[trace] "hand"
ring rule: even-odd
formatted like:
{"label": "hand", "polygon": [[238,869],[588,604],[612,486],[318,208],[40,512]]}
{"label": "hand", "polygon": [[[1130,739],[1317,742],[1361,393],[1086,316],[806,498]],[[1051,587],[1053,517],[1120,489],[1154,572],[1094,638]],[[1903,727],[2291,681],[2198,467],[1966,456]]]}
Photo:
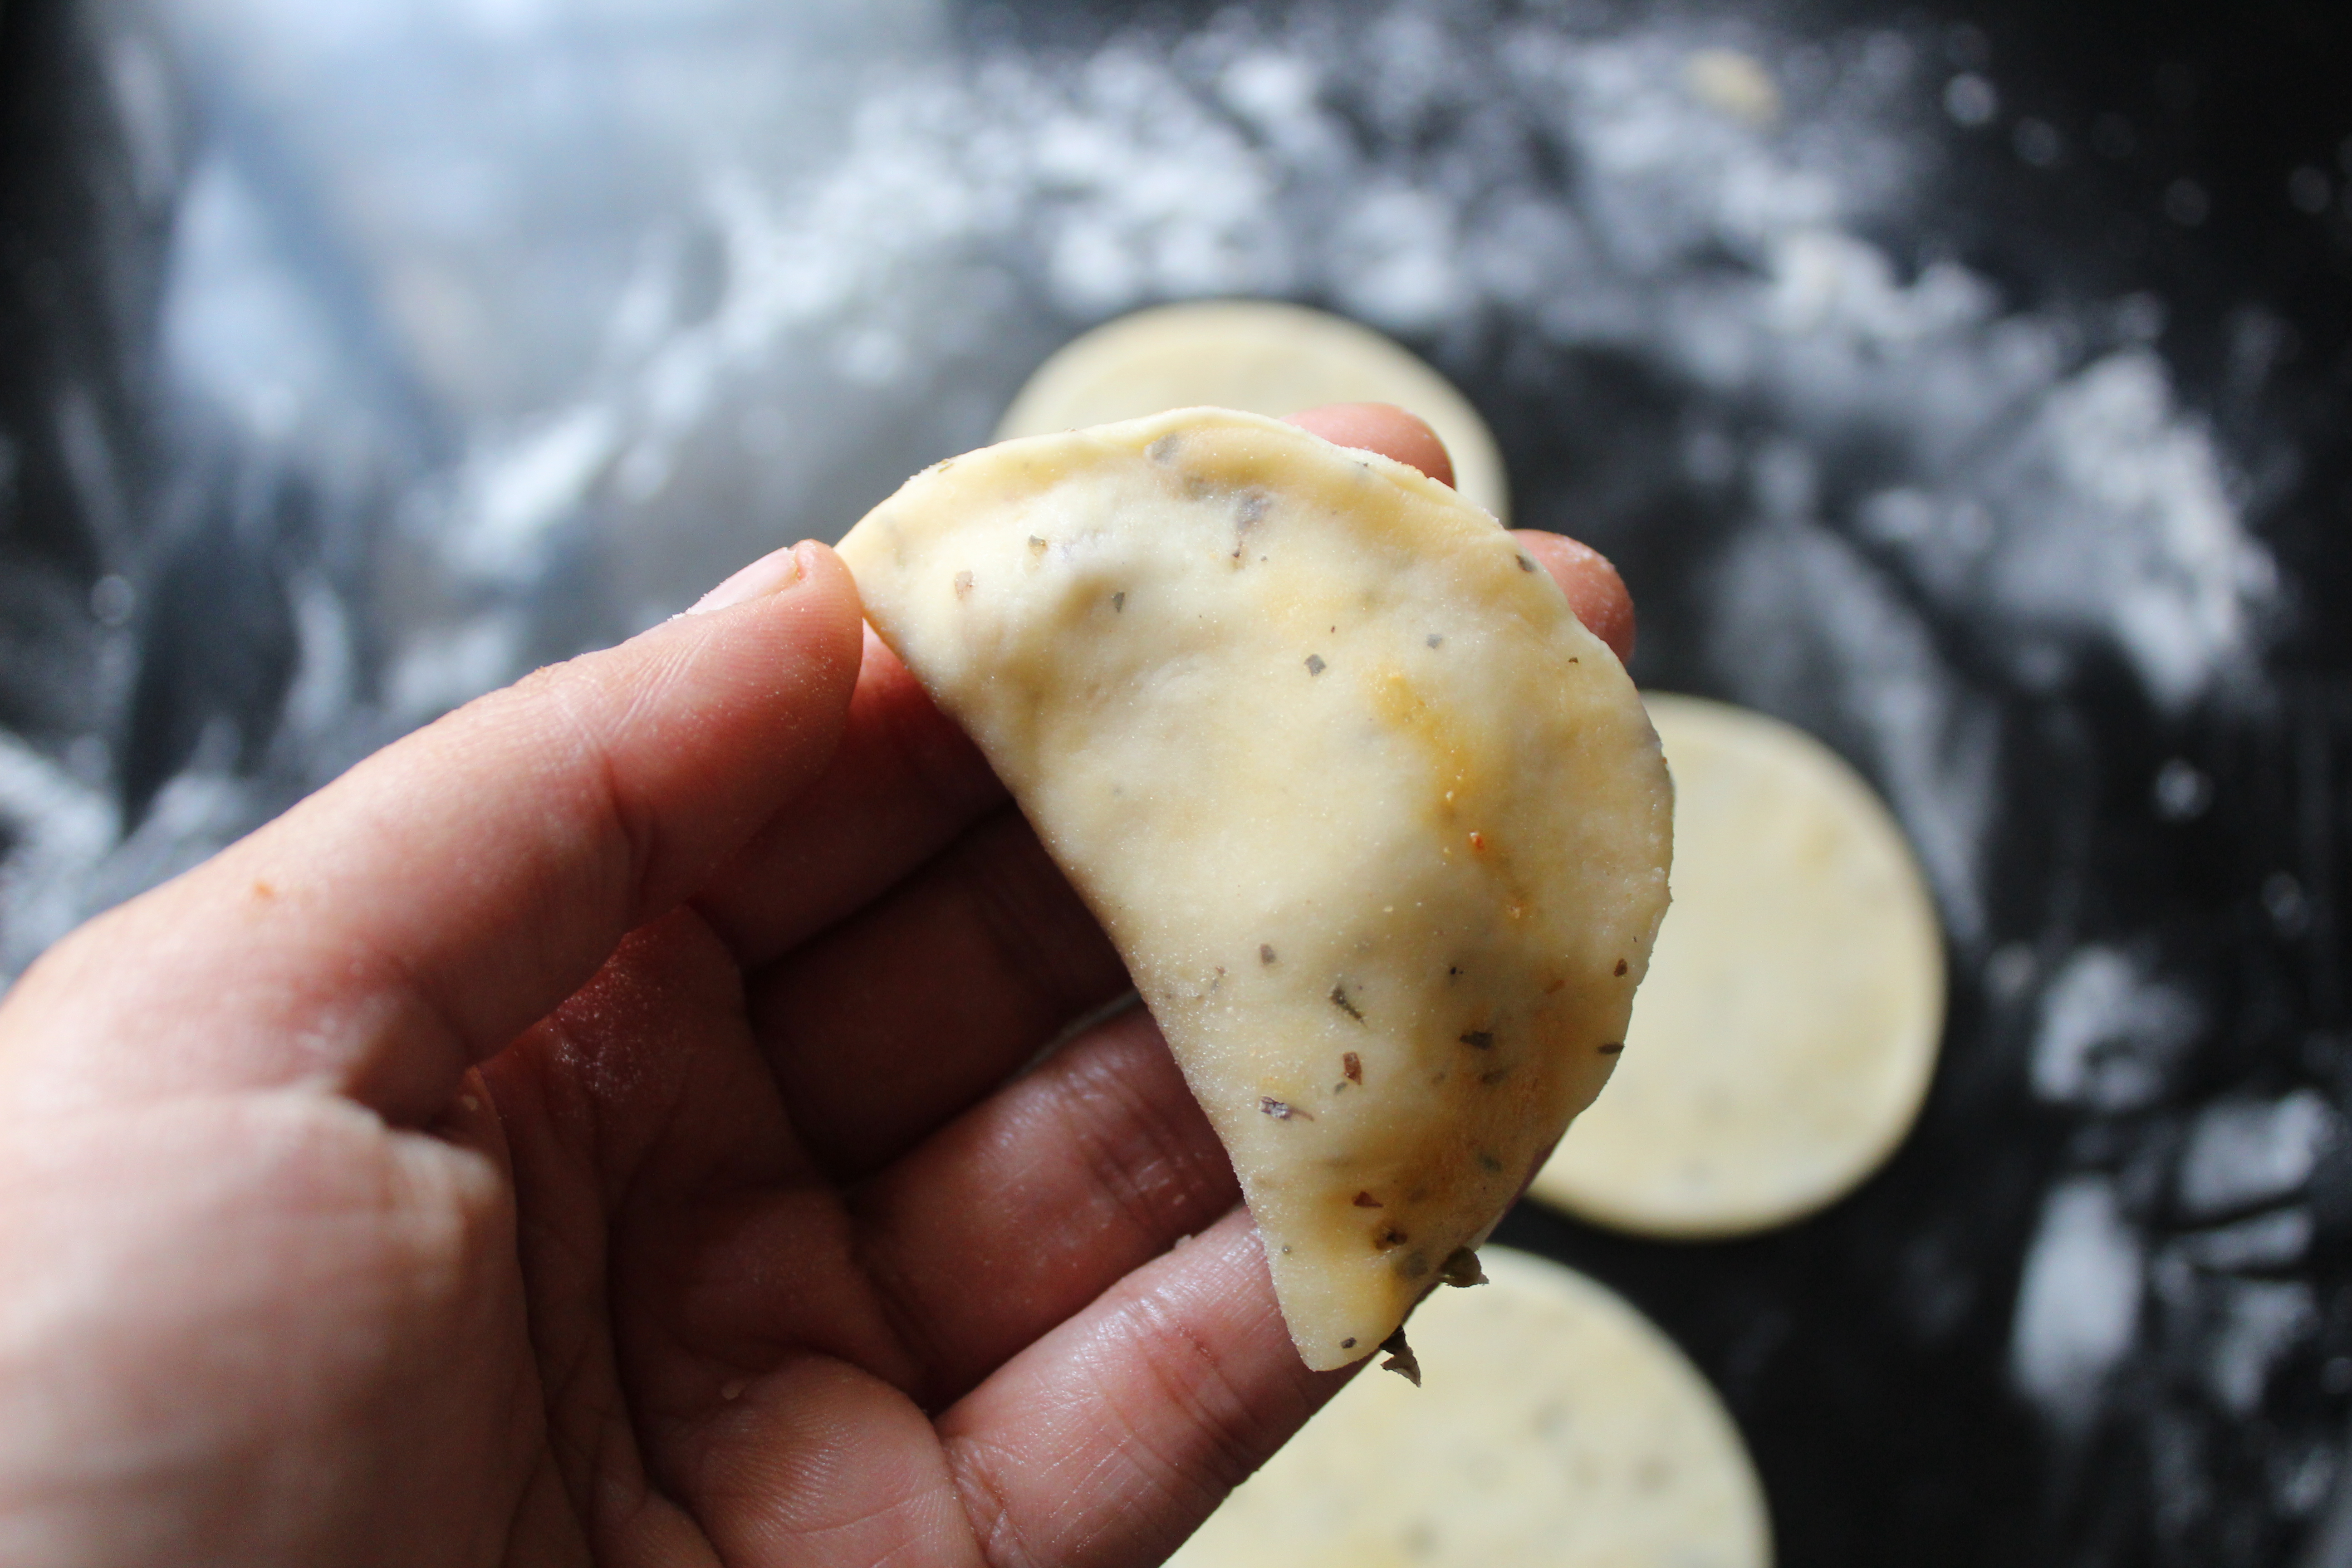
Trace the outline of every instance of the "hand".
{"label": "hand", "polygon": [[[749,566],[688,616],[493,694],[394,745],[197,870],[82,929],[26,973],[0,1015],[0,1563],[75,1564],[1128,1563],[1168,1552],[1345,1379],[1305,1372],[1290,1345],[1228,1165],[1147,1016],[1130,1010],[1014,1077],[1062,1026],[1124,989],[1121,964],[972,750],[861,623],[856,588],[831,551],[808,543]],[[1605,562],[1552,536],[1526,536],[1590,621],[1625,650],[1631,606]],[[1300,416],[1310,428],[1449,472],[1425,426],[1362,405]]]}

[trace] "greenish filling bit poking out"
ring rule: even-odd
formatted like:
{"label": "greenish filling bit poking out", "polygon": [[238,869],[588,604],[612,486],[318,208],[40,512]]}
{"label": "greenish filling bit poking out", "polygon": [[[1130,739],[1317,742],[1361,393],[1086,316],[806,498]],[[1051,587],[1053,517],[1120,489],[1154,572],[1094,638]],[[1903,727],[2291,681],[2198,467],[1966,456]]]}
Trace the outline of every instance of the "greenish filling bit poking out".
{"label": "greenish filling bit poking out", "polygon": [[1457,1288],[1465,1288],[1488,1283],[1474,1249],[1465,1247],[1458,1248],[1447,1258],[1440,1271],[1440,1279],[1447,1285]]}

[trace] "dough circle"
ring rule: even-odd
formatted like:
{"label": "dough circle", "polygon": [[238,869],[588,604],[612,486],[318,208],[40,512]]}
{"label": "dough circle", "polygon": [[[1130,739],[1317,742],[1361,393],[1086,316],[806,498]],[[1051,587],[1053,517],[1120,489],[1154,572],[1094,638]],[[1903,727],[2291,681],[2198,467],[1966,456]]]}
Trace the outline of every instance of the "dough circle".
{"label": "dough circle", "polygon": [[1482,1252],[1489,1285],[1433,1296],[1409,1325],[1426,1385],[1417,1390],[1397,1376],[1366,1371],[1223,1506],[1171,1561],[1171,1568],[1769,1568],[1771,1535],[1762,1489],[1738,1429],[1704,1378],[1664,1334],[1628,1302],[1584,1275],[1509,1248]]}
{"label": "dough circle", "polygon": [[1235,300],[1188,302],[1146,309],[1100,326],[1063,347],[1034,372],[999,422],[996,440],[1050,434],[1190,406],[1226,407],[1276,417],[1332,402],[1382,402],[1403,407],[1426,420],[1449,448],[1459,494],[1501,521],[1508,521],[1507,486],[1500,455],[1486,423],[1456,388],[1423,361],[1377,331],[1328,312],[1276,301]]}
{"label": "dough circle", "polygon": [[1676,786],[1672,904],[1635,1004],[1626,1048],[1604,1093],[1579,1118],[1531,1188],[1537,1197],[1595,1223],[1634,1233],[1678,1238],[1717,1237],[1763,1230],[1809,1215],[1857,1187],[1894,1152],[1915,1121],[1933,1073],[1945,1016],[1945,951],[1932,902],[1902,833],[1868,785],[1822,742],[1779,721],[1715,701],[1652,693],[1645,698]]}

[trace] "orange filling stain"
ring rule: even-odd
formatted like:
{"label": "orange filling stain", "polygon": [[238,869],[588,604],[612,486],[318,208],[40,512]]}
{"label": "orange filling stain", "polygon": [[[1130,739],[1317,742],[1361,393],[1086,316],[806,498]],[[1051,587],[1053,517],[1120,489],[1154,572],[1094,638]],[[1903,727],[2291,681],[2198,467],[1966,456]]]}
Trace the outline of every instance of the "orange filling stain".
{"label": "orange filling stain", "polygon": [[1371,688],[1376,711],[1384,723],[1415,742],[1433,763],[1438,776],[1437,808],[1441,819],[1451,818],[1476,785],[1469,761],[1469,749],[1443,712],[1432,705],[1400,668],[1390,663],[1380,668]]}
{"label": "orange filling stain", "polygon": [[[1471,760],[1475,752],[1452,715],[1429,701],[1400,667],[1385,663],[1378,668],[1370,684],[1375,711],[1384,723],[1416,743],[1434,766],[1437,786],[1433,805],[1439,821],[1452,821],[1482,793],[1482,782]],[[1526,918],[1529,900],[1509,870],[1507,856],[1496,852],[1487,862],[1492,871],[1503,878],[1507,918],[1516,922]],[[1470,830],[1465,838],[1473,857],[1487,857],[1492,848],[1483,830]]]}

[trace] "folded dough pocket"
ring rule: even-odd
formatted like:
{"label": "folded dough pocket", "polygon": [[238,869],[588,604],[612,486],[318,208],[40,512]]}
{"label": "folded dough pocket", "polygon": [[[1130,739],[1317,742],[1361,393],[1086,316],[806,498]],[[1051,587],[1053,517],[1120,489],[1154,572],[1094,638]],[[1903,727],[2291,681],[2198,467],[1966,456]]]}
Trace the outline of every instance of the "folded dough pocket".
{"label": "folded dough pocket", "polygon": [[1262,1237],[1286,1321],[1307,1366],[1330,1369],[1370,1353],[1465,1249],[1476,1247],[1612,1067],[1665,902],[1672,795],[1655,736],[1624,669],[1496,521],[1414,470],[1253,415],[1194,408],[1078,432],[1007,442],[926,469],[842,541],[872,623],[940,705],[973,736],[1114,942],[1230,1155]]}

